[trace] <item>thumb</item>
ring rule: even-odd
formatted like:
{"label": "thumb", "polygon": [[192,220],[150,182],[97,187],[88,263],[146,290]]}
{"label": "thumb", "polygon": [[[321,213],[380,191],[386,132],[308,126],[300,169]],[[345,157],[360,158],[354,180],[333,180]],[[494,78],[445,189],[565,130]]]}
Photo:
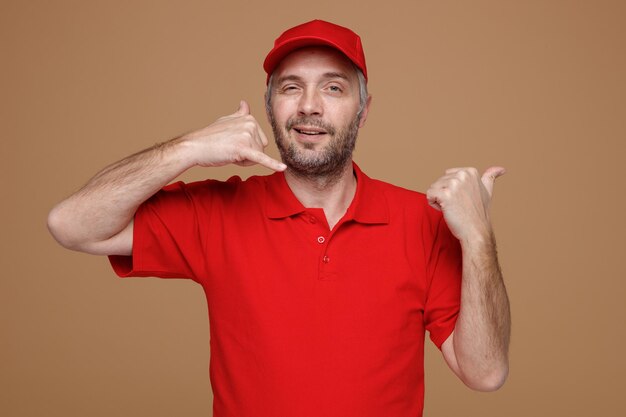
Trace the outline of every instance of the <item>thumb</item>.
{"label": "thumb", "polygon": [[242,116],[250,114],[250,111],[248,103],[244,100],[241,100],[239,106],[238,110],[233,114],[237,115]]}
{"label": "thumb", "polygon": [[493,188],[495,179],[502,175],[506,173],[505,168],[496,166],[486,169],[481,178],[483,184],[491,197],[493,193]]}

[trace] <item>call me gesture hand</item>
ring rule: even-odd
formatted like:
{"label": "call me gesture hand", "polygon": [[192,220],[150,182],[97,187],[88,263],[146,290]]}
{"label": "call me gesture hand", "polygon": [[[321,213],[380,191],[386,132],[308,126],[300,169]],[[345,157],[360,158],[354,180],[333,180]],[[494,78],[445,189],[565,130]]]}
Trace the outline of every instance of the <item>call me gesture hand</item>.
{"label": "call me gesture hand", "polygon": [[237,111],[229,115],[221,117],[209,126],[184,135],[181,139],[194,147],[193,156],[193,164],[206,167],[214,167],[227,165],[231,163],[242,166],[247,166],[259,164],[275,171],[283,171],[287,168],[283,163],[272,158],[264,153],[264,148],[268,146],[268,139],[255,118],[251,115],[248,103],[242,100]]}

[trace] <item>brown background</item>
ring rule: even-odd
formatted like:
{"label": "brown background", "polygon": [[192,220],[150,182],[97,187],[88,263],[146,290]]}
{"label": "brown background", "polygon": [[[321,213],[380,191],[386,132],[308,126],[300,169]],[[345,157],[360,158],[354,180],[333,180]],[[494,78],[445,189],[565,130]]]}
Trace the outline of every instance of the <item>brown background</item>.
{"label": "brown background", "polygon": [[[46,232],[47,211],[105,165],[138,150],[206,124],[236,109],[239,99],[245,97],[269,134],[263,113],[264,74],[260,63],[282,29],[317,17],[352,27],[362,36],[368,61],[373,107],[366,127],[361,131],[355,159],[370,176],[422,191],[449,166],[502,164],[510,172],[497,181],[493,215],[514,318],[510,379],[498,393],[473,393],[454,378],[431,343],[427,348],[426,416],[623,416],[626,366],[625,248],[624,143],[626,136],[626,8],[623,1],[383,1],[252,2],[183,1],[5,1],[0,2],[2,125],[2,232],[0,416],[209,416],[211,408],[207,312],[201,287],[183,280],[116,279],[105,259],[63,250]],[[184,175],[185,180],[267,172],[262,169],[230,169],[194,170]]]}

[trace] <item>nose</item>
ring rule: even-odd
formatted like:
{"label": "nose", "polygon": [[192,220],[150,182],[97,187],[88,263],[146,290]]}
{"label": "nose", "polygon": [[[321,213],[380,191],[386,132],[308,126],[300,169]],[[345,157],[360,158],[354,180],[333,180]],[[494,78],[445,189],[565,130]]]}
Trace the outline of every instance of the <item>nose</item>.
{"label": "nose", "polygon": [[304,116],[321,116],[323,112],[323,106],[322,99],[317,89],[313,88],[306,88],[303,92],[300,98],[298,105],[298,111],[299,115]]}

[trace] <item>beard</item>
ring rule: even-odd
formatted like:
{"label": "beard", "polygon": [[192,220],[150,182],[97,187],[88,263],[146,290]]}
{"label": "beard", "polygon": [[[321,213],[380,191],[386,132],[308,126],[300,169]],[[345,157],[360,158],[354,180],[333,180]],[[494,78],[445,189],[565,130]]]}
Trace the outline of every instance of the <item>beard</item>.
{"label": "beard", "polygon": [[[318,118],[305,116],[289,119],[283,128],[278,125],[271,110],[268,115],[278,149],[282,160],[296,176],[309,180],[322,181],[327,184],[339,178],[351,161],[357,138],[360,118],[358,115],[346,126],[338,130],[333,126],[324,122]],[[303,144],[303,149],[293,142],[289,143],[286,137],[295,125],[303,125],[315,127],[322,129],[330,136],[330,140],[322,150],[314,151],[314,144]]]}

